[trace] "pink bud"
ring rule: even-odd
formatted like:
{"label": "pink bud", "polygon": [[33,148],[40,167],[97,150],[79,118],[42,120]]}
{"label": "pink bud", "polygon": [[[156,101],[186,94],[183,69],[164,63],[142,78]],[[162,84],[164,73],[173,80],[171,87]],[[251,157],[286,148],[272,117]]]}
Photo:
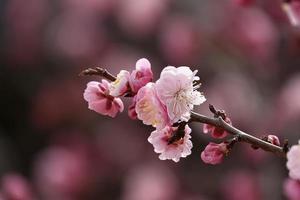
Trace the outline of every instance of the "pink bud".
{"label": "pink bud", "polygon": [[300,182],[292,179],[289,179],[285,180],[283,187],[284,187],[284,193],[286,197],[288,197],[289,200],[299,200],[300,198]]}
{"label": "pink bud", "polygon": [[101,83],[94,81],[92,81],[87,84],[87,87],[84,92],[84,98],[88,103],[88,105],[89,109],[94,110],[94,111],[103,115],[107,115],[111,117],[115,117],[118,112],[122,112],[124,108],[123,102],[120,98],[116,98],[110,95],[109,94],[109,89],[110,83],[103,79]]}
{"label": "pink bud", "polygon": [[204,150],[201,154],[201,159],[207,164],[213,164],[211,165],[220,164],[223,160],[224,156],[228,151],[227,144],[223,143],[218,144],[210,142],[205,148]]}
{"label": "pink bud", "polygon": [[[226,137],[228,134],[224,129],[210,125],[211,124],[204,124],[203,127],[203,133],[206,133],[204,134],[210,133],[213,138],[221,139],[222,138]],[[232,125],[230,124],[232,124],[230,119],[227,116],[225,120],[228,124]]]}
{"label": "pink bud", "polygon": [[139,59],[136,63],[136,68],[131,74],[129,80],[129,82],[132,92],[137,93],[140,88],[144,86],[149,82],[151,82],[153,78],[153,74],[151,69],[151,65],[149,61],[147,59],[143,58],[141,59]]}
{"label": "pink bud", "polygon": [[277,136],[273,135],[268,135],[267,137],[267,141],[275,145],[280,146],[280,142]]}

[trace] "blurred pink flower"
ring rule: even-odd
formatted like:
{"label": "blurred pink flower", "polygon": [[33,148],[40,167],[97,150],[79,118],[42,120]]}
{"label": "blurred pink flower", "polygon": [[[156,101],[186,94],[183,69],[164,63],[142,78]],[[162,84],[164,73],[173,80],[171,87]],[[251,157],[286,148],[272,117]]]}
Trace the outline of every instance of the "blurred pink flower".
{"label": "blurred pink flower", "polygon": [[179,183],[177,178],[170,168],[166,168],[162,166],[149,163],[144,163],[146,165],[133,168],[129,173],[126,178],[122,197],[121,200],[171,200],[178,199],[178,195],[180,190]]}
{"label": "blurred pink flower", "polygon": [[[220,34],[224,35],[224,32],[228,34],[228,38],[226,40],[230,39],[231,44],[230,45],[234,44],[237,48],[237,53],[241,53],[248,57],[252,58],[253,61],[261,61],[266,62],[271,60],[275,54],[275,49],[277,49],[278,41],[278,31],[271,20],[267,14],[260,10],[255,8],[248,8],[240,12],[236,11],[234,17],[233,15],[232,23],[228,24],[224,27],[226,30]],[[235,27],[234,29],[228,29],[228,26]],[[258,64],[254,66],[262,66]],[[264,66],[269,66],[268,64]]]}
{"label": "blurred pink flower", "polygon": [[102,21],[98,18],[91,15],[83,15],[79,13],[75,12],[67,12],[60,15],[62,16],[53,19],[47,27],[46,33],[47,41],[47,50],[59,58],[61,58],[78,63],[82,63],[87,61],[85,60],[95,60],[99,58],[99,55],[106,45],[108,41],[105,29],[103,25],[102,28],[98,28]]}
{"label": "blurred pink flower", "polygon": [[159,130],[170,124],[168,117],[167,110],[166,112],[166,107],[162,104],[157,96],[157,92],[154,83],[148,83],[147,85],[141,88],[136,96],[136,103],[135,110],[137,114],[137,118],[143,121],[143,123],[147,125],[151,125]]}
{"label": "blurred pink flower", "polygon": [[209,164],[210,164],[214,165],[219,164],[222,162],[225,155],[228,151],[227,146],[228,145],[223,142],[219,144],[214,143],[210,142],[205,148],[203,152],[202,150],[201,156],[201,160],[202,159],[204,163]]}
{"label": "blurred pink flower", "polygon": [[149,82],[151,82],[153,78],[153,74],[151,69],[151,65],[149,61],[147,59],[143,58],[141,59],[139,59],[136,63],[136,69],[132,71],[131,75],[130,76],[129,82],[132,92],[137,93],[140,88],[144,86]]}
{"label": "blurred pink flower", "polygon": [[[213,138],[218,138],[220,139],[226,137],[228,134],[224,129],[213,126],[209,124],[204,124],[203,127],[203,133],[208,134],[206,133],[210,133]],[[230,119],[227,116],[225,120],[228,124],[232,125],[230,124],[232,124]]]}
{"label": "blurred pink flower", "polygon": [[286,179],[283,185],[284,193],[286,197],[288,197],[289,200],[299,200],[300,198],[300,182],[296,180],[290,179]]}
{"label": "blurred pink flower", "polygon": [[186,125],[184,130],[185,134],[184,137],[170,144],[169,145],[169,140],[175,133],[178,129],[177,127],[173,127],[167,126],[161,130],[157,130],[153,131],[148,139],[149,142],[154,146],[154,150],[155,152],[160,154],[158,159],[164,160],[169,159],[175,161],[173,162],[177,162],[179,161],[181,157],[186,157],[191,154],[191,149],[193,145],[190,139],[191,137],[190,132],[191,134],[191,130],[188,125]]}
{"label": "blurred pink flower", "polygon": [[31,200],[35,199],[34,195],[33,194],[31,186],[27,180],[23,177],[20,175],[12,173],[8,174],[6,174],[2,179],[2,184],[1,182],[2,187],[1,188],[1,192],[5,200]]}
{"label": "blurred pink flower", "polygon": [[280,142],[278,137],[275,135],[268,135],[267,137],[267,141],[275,145],[280,146]]}
{"label": "blurred pink flower", "polygon": [[171,121],[175,123],[179,120],[187,121],[190,117],[190,111],[193,109],[194,105],[199,105],[206,100],[204,96],[198,91],[199,85],[195,86],[193,84],[194,81],[198,81],[200,78],[196,75],[197,71],[196,69],[193,73],[190,68],[184,66],[176,68],[172,66],[167,66],[169,67],[165,67],[161,73],[160,78],[156,82],[156,87],[158,96],[162,103],[166,105],[167,109],[168,115]]}
{"label": "blurred pink flower", "polygon": [[274,125],[278,126],[275,128],[279,129],[282,129],[283,127],[287,127],[293,123],[294,122],[298,123],[297,122],[298,118],[300,115],[300,94],[299,90],[300,84],[300,74],[296,74],[288,80],[282,88],[282,89],[279,93],[273,115],[274,119],[273,123],[272,121],[272,127],[274,123]]}
{"label": "blurred pink flower", "polygon": [[261,193],[261,189],[259,186],[259,182],[256,174],[253,174],[246,171],[239,171],[235,170],[235,171],[228,174],[223,180],[221,187],[224,199],[227,200],[262,200]]}
{"label": "blurred pink flower", "polygon": [[128,91],[129,87],[129,80],[130,74],[129,72],[125,70],[121,70],[119,74],[118,72],[117,79],[113,82],[111,83],[109,89],[110,93],[109,93],[110,95],[115,97],[119,97],[123,95]]}
{"label": "blurred pink flower", "polygon": [[166,11],[168,4],[169,0],[151,0],[147,1],[125,0],[119,0],[119,6],[117,12],[116,10],[117,18],[121,28],[127,33],[131,35],[135,38],[143,37],[142,38],[146,37],[150,35],[155,31],[158,26],[161,19],[167,13]]}
{"label": "blurred pink flower", "polygon": [[294,144],[288,152],[287,155],[287,161],[286,165],[289,171],[289,175],[292,179],[299,180],[300,182],[300,142],[299,140],[299,144],[295,145]]}
{"label": "blurred pink flower", "polygon": [[290,22],[293,26],[300,26],[300,1],[292,0],[288,3],[283,3],[283,10],[285,11]]}
{"label": "blurred pink flower", "polygon": [[27,67],[40,66],[39,61],[40,63],[44,55],[43,52],[43,33],[45,28],[44,26],[49,19],[51,8],[50,1],[46,0],[29,0],[25,2],[18,0],[10,0],[4,5],[2,5],[3,11],[2,9],[4,27],[5,43],[4,49],[6,50],[7,54],[5,57],[13,66],[18,66]]}
{"label": "blurred pink flower", "polygon": [[118,112],[122,112],[124,108],[123,102],[120,98],[116,98],[110,95],[109,94],[109,82],[103,79],[101,83],[94,81],[92,81],[87,84],[87,87],[84,92],[84,98],[88,103],[88,105],[89,109],[94,110],[94,111],[103,115],[107,115],[111,117],[115,117],[116,116]]}
{"label": "blurred pink flower", "polygon": [[201,43],[200,39],[201,39],[199,32],[197,29],[197,24],[193,24],[193,18],[188,18],[185,16],[171,16],[163,24],[160,36],[160,47],[164,57],[171,63],[176,63],[180,64],[185,63],[192,63],[198,58],[201,53],[200,51],[201,47]]}
{"label": "blurred pink flower", "polygon": [[44,198],[47,197],[47,199],[68,199],[71,197],[70,199],[75,199],[74,196],[81,194],[89,189],[90,185],[93,180],[92,172],[90,163],[86,155],[82,153],[80,149],[73,149],[56,146],[52,146],[44,151],[38,156],[34,166],[34,171],[35,181],[36,185]]}

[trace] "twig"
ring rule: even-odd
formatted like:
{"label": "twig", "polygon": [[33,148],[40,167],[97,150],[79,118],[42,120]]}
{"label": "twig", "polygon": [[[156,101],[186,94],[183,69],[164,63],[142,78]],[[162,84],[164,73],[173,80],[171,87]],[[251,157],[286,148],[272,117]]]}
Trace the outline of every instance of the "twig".
{"label": "twig", "polygon": [[88,76],[95,75],[103,77],[111,81],[115,81],[116,79],[116,77],[110,73],[105,69],[98,67],[94,68],[90,68],[83,70],[80,74],[79,72],[79,76]]}
{"label": "twig", "polygon": [[235,136],[238,136],[240,141],[243,142],[248,143],[252,145],[260,148],[266,151],[271,152],[277,155],[282,157],[286,157],[286,149],[283,147],[279,147],[281,146],[274,145],[256,137],[246,133],[234,127],[227,123],[220,117],[216,118],[212,118],[202,115],[198,113],[192,112],[191,115],[191,120],[197,122],[208,124],[218,127],[222,128],[223,129],[229,133]]}

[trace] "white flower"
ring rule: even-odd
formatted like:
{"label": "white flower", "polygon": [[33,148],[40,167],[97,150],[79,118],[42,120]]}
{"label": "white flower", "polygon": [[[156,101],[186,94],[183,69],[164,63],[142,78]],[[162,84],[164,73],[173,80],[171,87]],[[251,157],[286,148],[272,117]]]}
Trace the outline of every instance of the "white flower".
{"label": "white flower", "polygon": [[193,108],[194,105],[199,105],[206,100],[204,96],[198,91],[195,90],[199,88],[199,85],[195,86],[193,84],[194,81],[198,81],[199,77],[194,75],[198,72],[196,71],[192,72],[190,68],[184,66],[176,68],[172,66],[167,66],[169,67],[164,68],[161,73],[160,78],[156,83],[157,92],[160,99],[167,107],[167,111],[170,119],[173,123],[177,122],[179,120],[187,121],[190,117],[190,112]]}

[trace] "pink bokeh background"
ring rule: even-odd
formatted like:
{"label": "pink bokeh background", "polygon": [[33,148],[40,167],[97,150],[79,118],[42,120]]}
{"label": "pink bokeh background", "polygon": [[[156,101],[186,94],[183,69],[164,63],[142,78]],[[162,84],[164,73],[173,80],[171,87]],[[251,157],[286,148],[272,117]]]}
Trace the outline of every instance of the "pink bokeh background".
{"label": "pink bokeh background", "polygon": [[[212,199],[239,200],[287,199],[283,187],[287,173],[284,160],[271,154],[256,150],[245,144],[238,144],[219,166],[205,165],[199,156],[209,141],[217,141],[202,133],[202,124],[193,124],[191,132],[193,144],[192,155],[176,163],[169,161],[160,161],[152,146],[147,140],[152,130],[138,121],[131,120],[125,111],[113,119],[88,110],[82,94],[89,80],[99,80],[98,77],[77,77],[78,73],[87,67],[101,66],[116,74],[122,69],[133,71],[136,60],[142,57],[149,58],[156,81],[162,68],[168,65],[180,66],[186,65],[197,71],[202,81],[201,89],[208,101],[195,109],[199,112],[209,115],[208,102],[225,110],[235,126],[257,136],[272,134],[278,135],[281,141],[285,138],[292,144],[297,144],[300,134],[300,29],[291,26],[281,7],[279,0],[242,1],[238,0],[185,0],[53,0],[5,0],[0,2],[0,57],[0,89],[1,93],[0,132],[0,199],[25,200],[97,200],[208,200]],[[131,101],[125,99],[127,109]]]}

